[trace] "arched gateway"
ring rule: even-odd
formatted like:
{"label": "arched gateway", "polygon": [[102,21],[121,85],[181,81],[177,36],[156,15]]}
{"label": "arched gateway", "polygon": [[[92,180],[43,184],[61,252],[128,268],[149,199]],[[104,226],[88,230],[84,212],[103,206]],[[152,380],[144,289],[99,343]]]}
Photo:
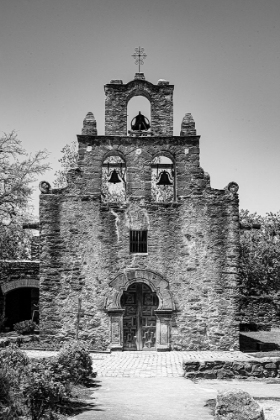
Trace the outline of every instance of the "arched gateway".
{"label": "arched gateway", "polygon": [[107,311],[111,319],[111,350],[150,350],[165,351],[170,349],[170,325],[171,315],[174,309],[173,299],[169,290],[169,283],[158,274],[149,270],[129,270],[117,276],[109,285],[112,289],[111,297],[108,301],[107,307]]}

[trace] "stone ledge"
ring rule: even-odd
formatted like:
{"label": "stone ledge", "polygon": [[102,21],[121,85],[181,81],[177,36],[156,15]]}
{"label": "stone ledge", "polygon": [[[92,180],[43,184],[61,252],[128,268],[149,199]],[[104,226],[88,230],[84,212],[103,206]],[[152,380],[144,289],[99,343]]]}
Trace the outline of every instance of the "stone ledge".
{"label": "stone ledge", "polygon": [[269,378],[280,378],[280,357],[271,357],[269,358],[264,358],[260,360],[255,359],[243,361],[221,361],[217,360],[213,361],[205,361],[201,362],[197,361],[193,362],[183,362],[184,377],[188,379],[225,379],[234,378],[238,379]]}

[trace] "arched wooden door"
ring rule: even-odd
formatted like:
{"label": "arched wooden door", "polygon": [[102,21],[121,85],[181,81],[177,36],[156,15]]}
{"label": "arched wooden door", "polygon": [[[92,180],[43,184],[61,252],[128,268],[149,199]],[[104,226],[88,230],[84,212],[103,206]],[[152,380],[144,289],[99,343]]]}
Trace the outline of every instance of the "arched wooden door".
{"label": "arched wooden door", "polygon": [[135,350],[141,350],[145,351],[152,350],[156,350],[156,316],[154,311],[158,308],[159,302],[155,292],[152,292],[149,286],[143,283],[133,283],[123,294],[121,298],[121,305],[125,310],[123,320],[123,330],[124,344],[123,349],[132,351]]}

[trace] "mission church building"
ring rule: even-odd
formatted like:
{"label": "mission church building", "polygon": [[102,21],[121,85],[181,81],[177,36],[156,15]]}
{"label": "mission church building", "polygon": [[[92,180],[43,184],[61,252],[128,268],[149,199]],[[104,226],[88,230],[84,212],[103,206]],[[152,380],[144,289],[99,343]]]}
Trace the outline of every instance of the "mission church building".
{"label": "mission church building", "polygon": [[[94,349],[129,350],[224,350],[239,349],[238,300],[239,226],[238,184],[231,182],[223,190],[211,189],[209,176],[199,165],[199,140],[191,114],[184,114],[180,135],[173,136],[173,86],[163,79],[154,84],[145,80],[144,74],[140,72],[126,85],[120,80],[113,80],[105,86],[105,135],[98,135],[95,117],[89,112],[84,120],[82,134],[77,136],[79,148],[78,167],[67,172],[68,187],[54,190],[47,182],[41,182],[40,209],[41,254],[40,259],[40,335],[65,340],[76,336],[89,342]],[[134,96],[143,96],[149,100],[151,107],[150,121],[140,112],[127,128],[127,104]]]}

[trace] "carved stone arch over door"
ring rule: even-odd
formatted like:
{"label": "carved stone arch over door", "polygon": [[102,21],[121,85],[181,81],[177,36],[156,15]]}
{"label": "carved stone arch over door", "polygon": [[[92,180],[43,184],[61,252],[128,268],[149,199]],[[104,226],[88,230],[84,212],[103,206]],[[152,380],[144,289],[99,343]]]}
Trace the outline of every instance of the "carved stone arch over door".
{"label": "carved stone arch over door", "polygon": [[149,270],[144,270],[132,269],[120,274],[110,282],[111,293],[108,299],[106,308],[111,320],[111,329],[110,333],[111,339],[111,344],[110,346],[112,350],[123,350],[123,320],[124,310],[121,305],[121,297],[133,283],[144,283],[157,295],[159,302],[158,308],[154,311],[156,316],[156,351],[163,351],[170,350],[170,322],[172,313],[174,310],[174,305],[172,296],[169,289],[169,283],[159,274]]}

